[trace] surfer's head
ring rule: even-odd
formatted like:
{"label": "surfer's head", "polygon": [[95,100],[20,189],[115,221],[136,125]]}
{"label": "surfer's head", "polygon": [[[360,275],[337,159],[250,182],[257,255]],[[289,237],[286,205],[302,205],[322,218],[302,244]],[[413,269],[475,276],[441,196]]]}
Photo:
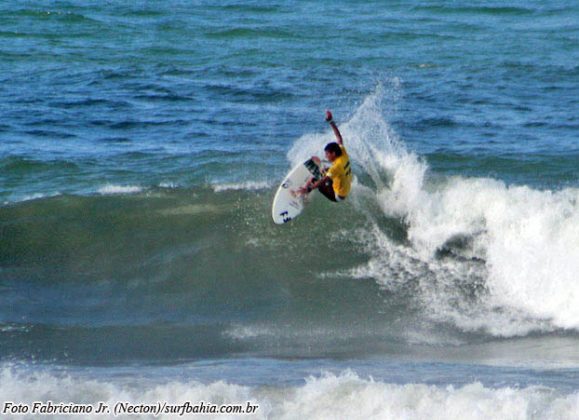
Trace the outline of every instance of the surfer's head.
{"label": "surfer's head", "polygon": [[339,144],[335,142],[331,142],[326,145],[324,149],[326,157],[330,162],[333,162],[334,160],[342,155],[342,151]]}

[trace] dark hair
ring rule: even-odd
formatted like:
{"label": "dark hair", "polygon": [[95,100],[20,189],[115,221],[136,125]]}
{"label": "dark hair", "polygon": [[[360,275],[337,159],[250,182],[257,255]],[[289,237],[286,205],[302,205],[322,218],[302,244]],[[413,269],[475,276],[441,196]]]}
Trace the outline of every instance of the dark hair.
{"label": "dark hair", "polygon": [[325,151],[332,152],[338,157],[342,155],[342,151],[340,146],[339,144],[335,142],[331,142],[326,145],[324,149]]}

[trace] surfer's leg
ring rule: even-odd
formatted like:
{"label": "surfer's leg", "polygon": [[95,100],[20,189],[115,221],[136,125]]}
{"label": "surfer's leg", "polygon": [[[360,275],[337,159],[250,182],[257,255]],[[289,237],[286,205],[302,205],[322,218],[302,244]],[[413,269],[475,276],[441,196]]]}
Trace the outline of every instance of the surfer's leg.
{"label": "surfer's leg", "polygon": [[318,189],[320,193],[321,193],[327,198],[331,201],[336,202],[336,198],[335,193],[333,189],[332,182],[331,180],[327,180],[329,181],[323,183],[319,185]]}
{"label": "surfer's leg", "polygon": [[314,181],[315,183],[315,178],[313,177],[308,180],[304,186],[294,191],[300,196],[306,196],[310,193],[312,189],[311,186]]}

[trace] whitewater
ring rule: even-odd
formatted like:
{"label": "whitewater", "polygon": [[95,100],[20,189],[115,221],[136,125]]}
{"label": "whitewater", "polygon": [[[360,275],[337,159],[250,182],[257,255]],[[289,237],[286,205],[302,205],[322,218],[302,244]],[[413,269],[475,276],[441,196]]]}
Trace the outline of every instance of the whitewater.
{"label": "whitewater", "polygon": [[[134,404],[156,404],[160,401],[183,405],[186,401],[202,401],[220,404],[250,403],[259,406],[258,413],[249,417],[258,419],[275,418],[292,419],[306,417],[315,419],[332,418],[360,418],[379,419],[383,418],[426,419],[468,418],[473,419],[504,418],[521,419],[574,419],[579,408],[579,393],[565,393],[543,386],[520,386],[487,387],[478,382],[462,385],[439,385],[386,383],[371,377],[362,377],[349,369],[337,374],[328,372],[307,377],[302,385],[281,387],[237,385],[221,381],[206,383],[193,380],[176,380],[159,383],[146,376],[126,378],[127,370],[115,372],[116,379],[88,378],[86,372],[55,372],[45,371],[39,366],[35,373],[25,374],[6,367],[2,367],[0,391],[6,400],[31,404],[35,401],[72,401],[96,405],[104,403],[112,407],[119,401],[130,401]],[[204,415],[208,418],[248,418],[249,415]],[[103,418],[96,414],[78,414],[76,418]],[[20,415],[16,418],[36,418],[30,415]],[[170,415],[162,415],[157,418],[176,418]],[[154,418],[150,414],[136,418]],[[135,418],[134,414],[118,418]]]}

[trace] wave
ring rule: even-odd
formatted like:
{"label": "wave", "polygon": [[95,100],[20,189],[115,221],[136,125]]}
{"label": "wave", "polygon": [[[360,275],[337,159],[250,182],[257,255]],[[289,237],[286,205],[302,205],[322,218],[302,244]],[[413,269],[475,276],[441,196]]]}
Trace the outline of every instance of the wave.
{"label": "wave", "polygon": [[510,16],[527,16],[539,12],[539,10],[530,8],[520,7],[492,7],[488,6],[482,7],[473,6],[469,7],[459,7],[437,6],[418,6],[413,8],[414,10],[425,11],[432,13],[449,15],[447,14],[465,14],[480,15],[503,16],[505,15]]}
{"label": "wave", "polygon": [[[131,185],[106,184],[98,188],[94,192],[88,191],[87,194],[97,194],[105,196],[110,195],[119,195],[136,194],[145,191],[145,188],[140,186]],[[6,200],[2,201],[4,205],[13,205],[19,203],[35,200],[47,199],[62,196],[64,193],[57,191],[53,191],[51,192],[37,192],[26,194],[23,193],[19,194],[14,194],[8,195]],[[172,188],[170,183],[161,183],[158,188]]]}
{"label": "wave", "polygon": [[[466,331],[482,330],[496,336],[525,335],[532,331],[547,331],[557,329],[579,330],[579,289],[576,281],[579,263],[579,188],[565,188],[558,191],[537,190],[527,186],[508,186],[502,181],[487,178],[439,177],[431,172],[426,162],[408,150],[383,117],[382,103],[386,88],[379,86],[341,127],[350,155],[358,167],[358,186],[352,197],[353,203],[367,219],[369,227],[359,234],[359,243],[370,254],[369,262],[350,272],[358,277],[371,277],[388,290],[399,290],[416,280],[415,292],[425,311],[432,319],[451,323]],[[307,135],[297,140],[288,156],[294,164],[323,147],[324,143],[332,140],[331,132],[318,135]],[[406,229],[406,243],[397,243],[380,225],[380,219],[385,217],[402,219]],[[380,213],[369,211],[371,201],[380,206]]]}
{"label": "wave", "polygon": [[9,196],[9,199],[4,201],[2,205],[10,205],[14,203],[24,202],[29,201],[43,199],[60,196],[62,194],[57,191],[56,192],[44,193],[37,193],[25,194],[15,195]]}
{"label": "wave", "polygon": [[34,171],[40,174],[41,173],[51,170],[73,171],[78,169],[78,165],[72,162],[65,160],[59,160],[41,161],[24,157],[25,156],[8,156],[0,159],[0,168],[7,173],[11,173],[22,174]]}
{"label": "wave", "polygon": [[98,193],[103,195],[120,194],[129,194],[138,193],[144,190],[141,186],[127,185],[122,185],[108,184],[98,189]]}
{"label": "wave", "polygon": [[246,182],[234,183],[225,183],[212,185],[212,189],[216,192],[219,192],[231,190],[259,190],[268,189],[272,187],[271,182],[265,181],[244,181]]}
{"label": "wave", "polygon": [[[0,321],[7,325],[31,325],[21,337],[0,335],[1,341],[11,344],[11,355],[22,354],[32,336],[44,337],[44,328],[62,328],[62,340],[46,350],[47,357],[60,359],[60,344],[77,342],[78,326],[95,329],[141,327],[161,344],[164,326],[180,325],[215,329],[210,344],[222,354],[245,352],[285,357],[408,352],[408,345],[459,346],[532,335],[576,337],[579,327],[579,286],[575,280],[579,269],[579,189],[541,190],[524,185],[508,185],[497,179],[458,176],[444,177],[432,171],[425,160],[408,149],[383,117],[382,99],[396,97],[397,85],[379,86],[341,126],[357,177],[350,199],[336,207],[316,195],[302,217],[280,228],[270,221],[270,207],[274,192],[269,180],[193,188],[171,185],[152,188],[112,184],[98,194],[83,196],[66,195],[0,207],[0,286]],[[297,140],[287,155],[292,165],[320,151],[333,135],[329,132],[307,134]],[[146,354],[145,359],[164,352],[161,346]],[[195,356],[196,346],[182,343]],[[563,351],[562,358],[577,359]]]}
{"label": "wave", "polygon": [[[306,379],[304,384],[284,387],[239,385],[220,381],[205,384],[194,380],[171,380],[167,381],[143,380],[108,379],[77,374],[39,369],[30,373],[5,367],[0,373],[0,391],[3,401],[12,401],[30,404],[34,401],[51,401],[56,404],[74,402],[97,405],[100,401],[112,407],[119,401],[128,401],[135,404],[155,404],[159,401],[165,401],[170,404],[182,404],[187,400],[193,404],[202,401],[215,404],[258,404],[259,408],[254,416],[244,415],[238,418],[268,418],[291,419],[300,417],[314,419],[337,418],[365,419],[369,418],[464,419],[512,418],[570,419],[575,418],[579,404],[579,392],[566,394],[544,386],[490,388],[476,382],[463,386],[441,386],[421,384],[403,384],[387,383],[359,376],[350,370],[338,374],[328,373]],[[97,414],[75,416],[79,418],[100,418]],[[149,415],[133,415],[132,418],[149,418]],[[159,418],[174,418],[162,414]],[[34,418],[21,415],[17,418]]]}

